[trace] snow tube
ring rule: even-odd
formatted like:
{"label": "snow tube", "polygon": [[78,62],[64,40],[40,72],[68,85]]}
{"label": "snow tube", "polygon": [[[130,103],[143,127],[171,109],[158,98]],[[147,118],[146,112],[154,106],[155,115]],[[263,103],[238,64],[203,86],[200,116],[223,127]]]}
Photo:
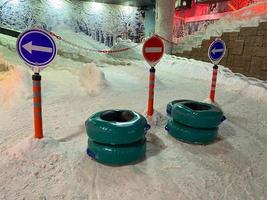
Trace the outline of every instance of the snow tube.
{"label": "snow tube", "polygon": [[179,140],[187,143],[194,144],[207,144],[211,143],[217,138],[218,132],[218,128],[208,129],[198,129],[185,126],[177,122],[176,122],[172,119],[171,118],[168,122],[167,126],[165,128],[169,133],[170,135]]}
{"label": "snow tube", "polygon": [[193,101],[184,101],[186,102],[182,102],[175,104],[172,110],[172,114],[173,120],[184,125],[195,128],[202,128],[206,129],[211,128],[215,128],[219,126],[223,120],[223,113],[221,109],[213,105],[205,103]]}
{"label": "snow tube", "polygon": [[150,127],[147,123],[147,120],[141,115],[133,111],[127,110],[107,110],[105,111],[99,112],[91,116],[85,123],[87,134],[90,139],[95,142],[106,144],[116,145],[125,144],[129,144],[137,141],[143,138]]}
{"label": "snow tube", "polygon": [[144,138],[134,143],[125,145],[108,145],[95,142],[89,139],[88,142],[88,146],[87,153],[90,157],[99,162],[103,164],[110,165],[121,165],[130,164],[135,162],[140,161],[145,158],[146,148],[146,139]]}
{"label": "snow tube", "polygon": [[185,100],[181,99],[183,100],[175,100],[168,103],[167,106],[166,111],[168,115],[171,115],[172,110],[174,105],[181,102],[189,101],[190,100]]}

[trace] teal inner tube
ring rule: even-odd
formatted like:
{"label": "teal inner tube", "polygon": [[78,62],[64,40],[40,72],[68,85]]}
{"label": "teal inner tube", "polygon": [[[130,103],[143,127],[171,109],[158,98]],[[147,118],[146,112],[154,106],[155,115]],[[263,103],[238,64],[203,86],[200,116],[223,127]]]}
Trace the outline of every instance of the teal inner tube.
{"label": "teal inner tube", "polygon": [[175,100],[168,103],[166,109],[167,114],[170,116],[174,105],[181,102],[189,101],[191,100],[186,100],[182,99],[180,100]]}
{"label": "teal inner tube", "polygon": [[90,117],[85,123],[87,134],[90,139],[95,142],[106,144],[116,145],[125,144],[129,144],[137,141],[143,138],[147,132],[150,127],[147,122],[147,120],[143,116],[136,112],[128,110],[105,110],[107,111],[102,111],[95,114]]}
{"label": "teal inner tube", "polygon": [[176,122],[172,119],[171,118],[168,122],[168,123],[165,128],[168,132],[170,135],[179,140],[187,143],[196,144],[203,144],[203,145],[211,143],[217,138],[218,134],[218,128],[210,129],[198,129],[185,126],[177,122]]}
{"label": "teal inner tube", "polygon": [[143,160],[145,158],[146,150],[146,139],[144,138],[134,143],[125,145],[109,145],[93,142],[93,141],[89,139],[88,142],[88,146],[87,153],[90,157],[99,162],[103,164],[117,166],[123,165],[130,164]]}
{"label": "teal inner tube", "polygon": [[175,104],[172,110],[171,116],[173,117],[173,120],[184,125],[195,128],[205,128],[203,129],[215,128],[219,126],[223,120],[223,113],[221,109],[211,104],[193,101],[184,101],[186,102],[182,102]]}

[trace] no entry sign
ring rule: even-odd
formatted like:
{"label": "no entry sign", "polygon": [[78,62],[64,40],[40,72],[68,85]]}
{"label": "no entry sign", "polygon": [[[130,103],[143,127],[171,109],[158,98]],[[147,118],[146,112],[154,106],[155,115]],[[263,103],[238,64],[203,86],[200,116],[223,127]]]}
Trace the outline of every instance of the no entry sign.
{"label": "no entry sign", "polygon": [[153,67],[159,62],[163,55],[164,51],[164,46],[163,41],[159,38],[155,36],[154,36],[145,41],[145,42],[143,46],[143,55],[146,61]]}

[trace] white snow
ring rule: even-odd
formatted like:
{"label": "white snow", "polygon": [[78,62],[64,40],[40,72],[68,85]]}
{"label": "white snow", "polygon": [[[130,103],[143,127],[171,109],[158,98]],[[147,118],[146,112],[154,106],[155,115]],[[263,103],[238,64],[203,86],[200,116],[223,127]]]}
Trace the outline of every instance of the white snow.
{"label": "white snow", "polygon": [[2,72],[0,69],[0,92],[1,90],[0,97],[0,108],[3,109],[9,106],[20,102],[31,96],[31,94],[29,90],[31,86],[30,79],[30,75],[28,71],[24,68],[14,65],[9,62],[0,54],[0,66],[3,70]]}
{"label": "white snow", "polygon": [[82,85],[82,86],[86,88],[89,94],[94,95],[96,95],[100,93],[107,85],[107,84],[104,73],[103,72],[100,68],[96,67],[97,66],[93,63],[92,63],[84,66],[80,71],[80,81]]}
{"label": "white snow", "polygon": [[[44,199],[90,199],[113,200],[118,199],[129,200],[144,199],[153,200],[166,199],[170,200],[185,199],[266,199],[267,173],[266,169],[267,163],[266,135],[267,125],[267,97],[266,82],[232,73],[229,69],[220,66],[219,70],[216,100],[222,108],[227,119],[220,127],[219,138],[215,143],[205,146],[191,145],[180,142],[168,135],[164,129],[166,118],[166,106],[168,102],[177,99],[189,99],[201,101],[208,97],[211,79],[212,65],[208,63],[165,55],[161,62],[156,67],[155,110],[157,122],[148,133],[148,138],[146,159],[138,164],[120,167],[108,167],[95,162],[86,155],[87,137],[84,125],[85,120],[92,114],[101,110],[117,108],[134,110],[141,113],[146,110],[148,90],[149,65],[142,60],[119,59],[113,60],[108,56],[103,59],[102,55],[84,65],[84,60],[80,61],[67,56],[57,56],[56,60],[46,69],[42,71],[43,121],[45,138],[39,141],[33,138],[33,120],[31,92],[31,75],[26,65],[22,62],[14,51],[7,47],[12,45],[14,39],[8,39],[6,45],[0,46],[0,52],[6,57],[1,61],[14,68],[6,72],[0,72],[0,99],[12,99],[16,103],[10,104],[5,100],[0,102],[0,199],[25,199],[29,200]],[[72,56],[77,56],[78,52],[74,51]]]}
{"label": "white snow", "polygon": [[143,58],[141,49],[142,47],[142,45],[141,44],[137,45],[138,44],[134,43],[130,40],[122,40],[120,37],[117,42],[117,43],[112,46],[111,50],[124,49],[128,49],[129,47],[129,50],[116,53],[111,53],[110,55],[113,57],[120,58],[124,58],[137,60],[141,60]]}

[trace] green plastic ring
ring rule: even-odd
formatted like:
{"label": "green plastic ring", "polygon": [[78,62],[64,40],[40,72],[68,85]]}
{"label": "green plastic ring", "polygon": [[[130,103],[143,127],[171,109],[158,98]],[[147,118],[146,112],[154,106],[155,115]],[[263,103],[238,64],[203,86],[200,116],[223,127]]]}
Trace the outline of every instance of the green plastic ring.
{"label": "green plastic ring", "polygon": [[167,104],[166,111],[168,115],[171,115],[172,110],[174,105],[181,102],[189,101],[191,100],[187,100],[181,99],[183,100],[176,100],[172,101]]}
{"label": "green plastic ring", "polygon": [[175,138],[179,140],[187,143],[196,144],[207,144],[211,143],[217,138],[218,132],[218,128],[210,129],[198,129],[185,126],[170,119],[167,124],[166,129],[169,133],[171,135]]}
{"label": "green plastic ring", "polygon": [[195,128],[202,128],[206,129],[210,128],[214,128],[218,127],[221,123],[223,118],[223,113],[221,109],[211,104],[193,101],[184,101],[186,102],[182,102],[175,104],[172,110],[171,116],[173,117],[173,120],[184,125]]}
{"label": "green plastic ring", "polygon": [[133,163],[141,160],[145,158],[146,148],[146,139],[144,138],[134,143],[126,145],[107,145],[94,142],[89,139],[88,141],[88,145],[87,154],[95,160],[103,164],[110,165],[124,165]]}
{"label": "green plastic ring", "polygon": [[143,116],[136,112],[127,110],[105,110],[107,111],[102,111],[95,114],[90,117],[85,123],[87,134],[91,140],[99,143],[115,145],[125,144],[129,144],[137,141],[143,138],[149,128],[147,121]]}

